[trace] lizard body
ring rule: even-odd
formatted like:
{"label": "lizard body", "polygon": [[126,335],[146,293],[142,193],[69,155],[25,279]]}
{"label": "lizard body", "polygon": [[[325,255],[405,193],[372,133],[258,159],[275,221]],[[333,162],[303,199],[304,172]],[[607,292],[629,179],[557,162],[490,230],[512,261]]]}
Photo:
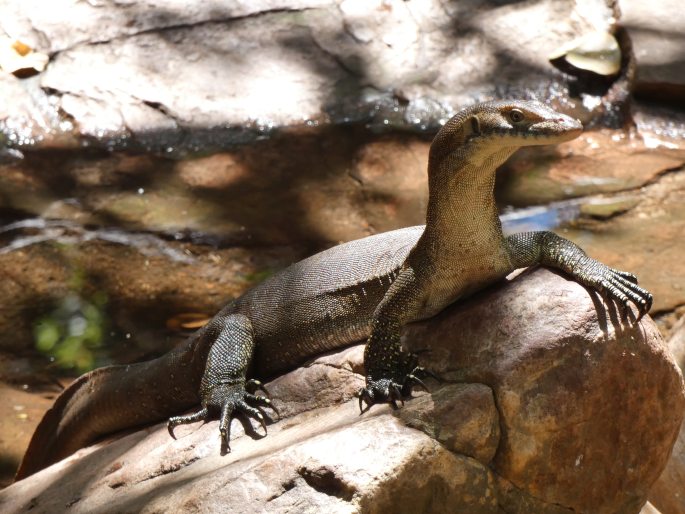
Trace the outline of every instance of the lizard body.
{"label": "lizard body", "polygon": [[537,103],[521,101],[480,103],[459,113],[446,123],[432,143],[429,158],[429,199],[426,226],[399,229],[339,245],[287,267],[227,305],[213,319],[178,348],[157,359],[142,363],[101,368],[79,378],[61,394],[38,426],[16,477],[21,479],[69,455],[96,438],[129,427],[155,422],[201,403],[201,408],[193,414],[169,418],[169,432],[178,424],[200,421],[219,413],[222,442],[228,446],[231,415],[237,410],[264,423],[259,407],[271,405],[269,399],[253,393],[259,385],[247,377],[265,378],[293,369],[315,355],[368,338],[365,354],[367,385],[359,394],[360,404],[401,400],[419,380],[416,358],[401,351],[398,338],[403,324],[432,316],[451,303],[503,277],[516,268],[539,264],[560,268],[585,285],[597,289],[624,304],[634,303],[642,315],[651,307],[651,295],[636,285],[636,279],[628,273],[613,270],[594,260],[574,244],[550,232],[532,232],[503,237],[493,194],[495,169],[520,146],[557,143],[576,137],[582,129],[579,122]]}

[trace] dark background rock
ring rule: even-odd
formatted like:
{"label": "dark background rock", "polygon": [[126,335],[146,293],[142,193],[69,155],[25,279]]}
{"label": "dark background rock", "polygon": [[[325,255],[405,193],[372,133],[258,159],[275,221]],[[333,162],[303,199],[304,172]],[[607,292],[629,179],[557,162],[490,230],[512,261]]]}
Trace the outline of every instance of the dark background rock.
{"label": "dark background rock", "polygon": [[626,27],[632,41],[636,62],[635,91],[637,95],[662,102],[685,102],[685,15],[678,0],[660,0],[656,8],[638,0],[619,0],[618,5],[621,12],[621,22]]}

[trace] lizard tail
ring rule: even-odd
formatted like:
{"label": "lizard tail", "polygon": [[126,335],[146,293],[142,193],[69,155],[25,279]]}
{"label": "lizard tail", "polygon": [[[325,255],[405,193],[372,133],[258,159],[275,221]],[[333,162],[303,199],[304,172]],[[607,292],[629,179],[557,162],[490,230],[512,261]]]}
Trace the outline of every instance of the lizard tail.
{"label": "lizard tail", "polygon": [[157,359],[132,365],[117,365],[96,369],[78,378],[65,389],[44,416],[35,431],[14,480],[23,479],[64,458],[99,438],[117,431],[148,423],[157,422],[199,403],[199,380],[193,372],[191,362],[186,362],[181,352],[172,352]]}

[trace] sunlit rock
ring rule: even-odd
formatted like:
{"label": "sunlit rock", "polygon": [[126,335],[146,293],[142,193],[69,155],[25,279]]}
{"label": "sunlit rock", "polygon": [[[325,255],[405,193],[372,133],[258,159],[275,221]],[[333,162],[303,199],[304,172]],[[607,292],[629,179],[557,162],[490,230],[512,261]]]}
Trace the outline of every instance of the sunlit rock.
{"label": "sunlit rock", "polygon": [[561,58],[578,70],[590,71],[599,75],[609,76],[617,74],[620,70],[621,60],[621,51],[615,37],[607,32],[596,31],[580,37],[560,47],[549,56],[550,60],[555,61]]}
{"label": "sunlit rock", "polygon": [[685,407],[682,378],[651,319],[618,319],[615,306],[597,299],[576,283],[550,271],[538,270],[492,288],[428,321],[407,328],[405,343],[414,350],[430,348],[421,361],[453,384],[430,382],[431,393],[420,393],[397,411],[378,405],[360,417],[354,394],[363,383],[361,345],[324,356],[267,384],[281,415],[265,437],[246,435],[239,420],[233,420],[231,453],[220,456],[218,421],[178,427],[176,440],[170,438],[164,422],[84,450],[0,492],[0,504],[6,512],[54,512],[55,505],[69,505],[73,512],[198,510],[241,512],[408,512],[496,514],[503,512],[553,514],[580,512],[637,514],[647,498],[648,489],[664,467]]}

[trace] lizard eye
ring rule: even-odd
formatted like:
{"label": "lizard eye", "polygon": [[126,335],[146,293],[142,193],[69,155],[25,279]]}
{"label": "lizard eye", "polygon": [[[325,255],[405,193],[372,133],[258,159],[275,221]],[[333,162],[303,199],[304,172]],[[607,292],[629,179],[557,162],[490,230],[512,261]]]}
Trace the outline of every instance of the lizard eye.
{"label": "lizard eye", "polygon": [[518,123],[524,120],[524,115],[522,111],[518,109],[512,109],[509,113],[509,117],[512,122],[514,123]]}

